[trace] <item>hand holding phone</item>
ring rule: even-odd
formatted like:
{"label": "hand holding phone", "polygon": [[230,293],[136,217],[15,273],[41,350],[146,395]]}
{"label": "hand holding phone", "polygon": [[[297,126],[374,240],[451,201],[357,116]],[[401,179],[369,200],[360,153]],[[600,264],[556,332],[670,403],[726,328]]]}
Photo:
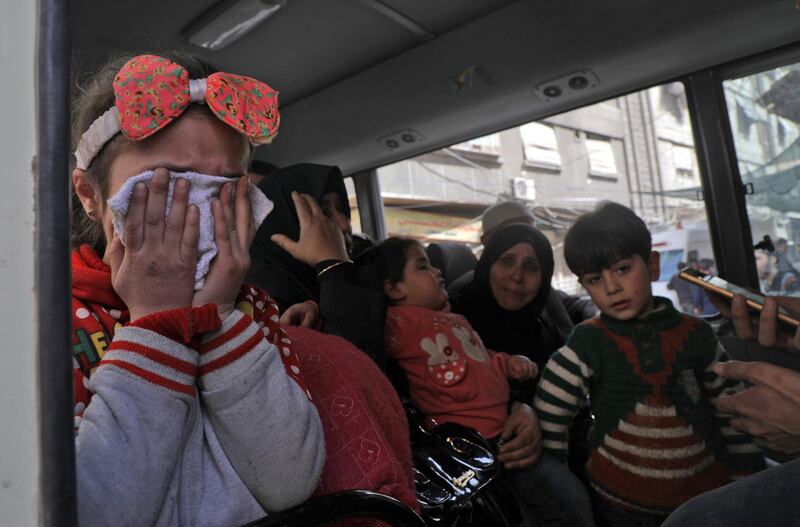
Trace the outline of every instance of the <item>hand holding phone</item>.
{"label": "hand holding phone", "polygon": [[794,329],[789,325],[779,321],[778,317],[779,301],[793,308],[800,308],[800,303],[797,298],[779,297],[767,297],[759,317],[755,320],[744,296],[735,295],[731,303],[729,309],[736,333],[740,338],[751,340],[757,340],[762,346],[800,351],[800,328]]}
{"label": "hand holding phone", "polygon": [[[744,288],[735,284],[730,283],[719,277],[706,274],[698,270],[688,267],[681,270],[679,276],[683,279],[700,286],[707,291],[728,299],[732,299],[736,296],[743,297],[746,307],[757,313],[762,313],[768,298],[780,298],[780,303],[788,306],[800,313],[800,298],[786,297],[768,297],[762,294]],[[779,301],[775,299],[774,304],[775,313],[779,321],[784,324],[792,331],[800,326],[800,320],[797,315],[778,305]],[[727,311],[710,295],[711,300],[722,312]]]}

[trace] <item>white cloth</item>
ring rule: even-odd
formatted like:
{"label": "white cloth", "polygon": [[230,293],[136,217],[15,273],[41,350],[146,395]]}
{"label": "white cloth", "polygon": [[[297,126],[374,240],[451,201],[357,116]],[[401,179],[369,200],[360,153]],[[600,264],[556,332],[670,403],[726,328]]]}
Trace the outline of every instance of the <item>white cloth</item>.
{"label": "white cloth", "polygon": [[[217,248],[214,238],[214,223],[211,207],[211,198],[218,197],[222,185],[233,180],[229,178],[213,176],[191,172],[170,172],[170,178],[165,215],[170,211],[175,181],[179,178],[187,179],[191,184],[188,202],[198,206],[200,214],[200,232],[198,248],[198,261],[195,276],[195,291],[203,288],[205,276],[208,272],[212,261],[217,253]],[[107,201],[112,213],[112,220],[114,229],[124,244],[124,224],[134,187],[139,182],[145,182],[149,188],[154,172],[146,171],[127,180],[115,195]],[[262,223],[273,207],[273,203],[253,184],[248,184],[248,193],[256,229]]]}

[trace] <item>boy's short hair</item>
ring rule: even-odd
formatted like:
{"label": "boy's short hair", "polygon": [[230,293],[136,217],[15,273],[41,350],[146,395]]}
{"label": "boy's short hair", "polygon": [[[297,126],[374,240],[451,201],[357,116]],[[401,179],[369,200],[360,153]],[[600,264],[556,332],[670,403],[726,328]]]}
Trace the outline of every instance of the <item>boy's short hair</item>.
{"label": "boy's short hair", "polygon": [[574,274],[580,277],[588,273],[596,272],[609,267],[618,260],[636,255],[641,256],[643,260],[648,261],[652,248],[651,235],[644,221],[628,208],[615,202],[602,202],[594,211],[581,215],[568,231],[564,243],[564,254],[567,265]]}

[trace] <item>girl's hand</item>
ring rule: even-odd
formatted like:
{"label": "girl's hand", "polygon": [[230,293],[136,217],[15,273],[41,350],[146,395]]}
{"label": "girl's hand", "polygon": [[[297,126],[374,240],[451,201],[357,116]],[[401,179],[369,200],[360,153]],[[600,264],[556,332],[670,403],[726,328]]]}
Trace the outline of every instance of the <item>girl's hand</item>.
{"label": "girl's hand", "polygon": [[[236,182],[227,183],[222,187],[219,199],[212,200],[212,210],[215,226],[215,241],[218,251],[205,278],[204,287],[195,293],[191,301],[192,305],[199,306],[211,303],[218,305],[220,319],[224,320],[234,309],[236,300],[245,276],[250,266],[249,249],[256,231],[251,209],[247,185],[248,181],[247,177],[240,177]],[[234,197],[234,184],[236,191]]]}
{"label": "girl's hand", "polygon": [[290,306],[280,317],[280,324],[286,326],[292,326],[310,328],[316,327],[319,319],[319,307],[314,301],[307,301]]}
{"label": "girl's hand", "polygon": [[508,362],[509,377],[515,380],[522,381],[535,378],[538,373],[538,368],[536,364],[527,357],[523,355],[511,355]]}
{"label": "girl's hand", "polygon": [[111,268],[113,288],[128,307],[132,321],[156,312],[187,306],[191,303],[197,258],[197,249],[199,238],[199,210],[195,205],[188,206],[189,182],[184,179],[178,179],[175,184],[172,205],[169,217],[165,218],[169,173],[166,169],[160,168],[155,171],[149,191],[144,183],[138,183],[134,189],[124,227],[125,247],[115,233],[108,246],[104,258]]}
{"label": "girl's hand", "polygon": [[275,234],[271,236],[271,240],[295,258],[309,265],[314,265],[325,260],[349,260],[342,233],[330,219],[325,216],[318,203],[309,195],[292,192],[292,198],[296,208],[300,227],[299,238],[296,242],[282,234]]}

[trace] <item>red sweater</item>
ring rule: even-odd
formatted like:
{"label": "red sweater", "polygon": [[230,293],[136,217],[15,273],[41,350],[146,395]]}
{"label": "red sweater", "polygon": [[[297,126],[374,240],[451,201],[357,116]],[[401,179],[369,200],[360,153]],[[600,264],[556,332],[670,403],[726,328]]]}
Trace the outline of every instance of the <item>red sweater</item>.
{"label": "red sweater", "polygon": [[464,316],[413,306],[393,306],[388,311],[386,326],[387,355],[397,361],[408,377],[411,399],[426,416],[441,422],[453,422],[473,428],[487,438],[493,438],[499,435],[508,416],[509,386],[508,381],[507,354],[487,350]]}
{"label": "red sweater", "polygon": [[[112,342],[116,329],[130,323],[127,309],[112,287],[110,269],[89,246],[84,245],[72,253],[73,295],[72,299],[73,327],[72,343],[74,363],[75,414],[78,419],[91,397],[84,382],[99,365],[107,350],[113,346]],[[201,345],[198,337],[203,333],[217,329],[221,326],[215,306],[207,305],[200,308],[186,308],[157,313],[137,320],[131,325],[153,331],[184,344],[190,344],[202,355],[222,344],[214,341]],[[244,284],[237,300],[237,309],[258,323],[267,339],[281,349],[280,339],[286,337],[278,322],[279,315],[277,307],[263,290]],[[202,361],[197,374],[209,373],[230,363],[253,347],[246,341],[227,350],[225,354],[210,361]],[[190,394],[194,393],[194,386],[177,386],[173,381],[123,363],[114,364],[147,381]],[[285,352],[281,356],[286,371],[303,389],[307,388],[299,373],[300,360],[284,343]],[[247,320],[243,321],[221,337],[228,341],[236,339],[242,332]]]}

